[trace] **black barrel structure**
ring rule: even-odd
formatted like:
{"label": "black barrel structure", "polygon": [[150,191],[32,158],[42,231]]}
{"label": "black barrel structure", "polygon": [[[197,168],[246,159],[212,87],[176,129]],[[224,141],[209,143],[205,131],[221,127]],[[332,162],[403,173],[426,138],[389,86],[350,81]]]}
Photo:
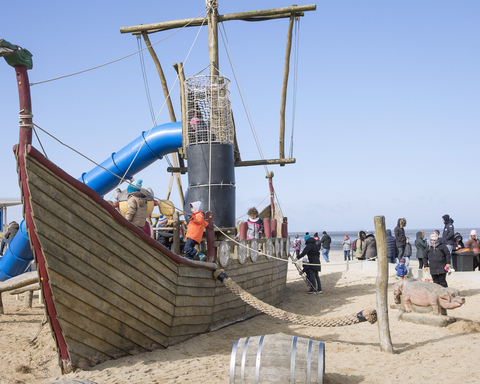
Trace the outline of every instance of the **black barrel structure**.
{"label": "black barrel structure", "polygon": [[194,145],[187,147],[188,167],[188,190],[185,199],[184,211],[190,213],[189,203],[196,201],[201,201],[203,205],[203,211],[212,211],[215,223],[218,227],[235,227],[235,183],[234,160],[233,145],[221,144],[211,143],[213,144],[204,144]]}
{"label": "black barrel structure", "polygon": [[291,335],[275,334],[249,337],[235,340],[232,349],[230,367],[230,383],[240,384],[261,383],[323,383],[325,368],[325,347],[323,342],[316,341]]}

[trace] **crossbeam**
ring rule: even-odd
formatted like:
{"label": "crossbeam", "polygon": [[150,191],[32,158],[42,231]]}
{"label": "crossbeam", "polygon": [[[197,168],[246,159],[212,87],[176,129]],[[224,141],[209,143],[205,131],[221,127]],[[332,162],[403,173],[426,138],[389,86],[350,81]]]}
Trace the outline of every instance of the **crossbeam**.
{"label": "crossbeam", "polygon": [[[218,16],[218,22],[237,20],[252,21],[260,21],[269,20],[275,18],[283,18],[290,17],[292,13],[299,17],[302,12],[316,10],[316,5],[295,6],[271,9],[251,11],[227,14]],[[121,33],[129,33],[136,34],[145,32],[146,33],[152,33],[186,26],[190,27],[199,26],[204,22],[204,18],[191,18],[187,19],[183,19],[163,22],[124,27],[119,28]]]}

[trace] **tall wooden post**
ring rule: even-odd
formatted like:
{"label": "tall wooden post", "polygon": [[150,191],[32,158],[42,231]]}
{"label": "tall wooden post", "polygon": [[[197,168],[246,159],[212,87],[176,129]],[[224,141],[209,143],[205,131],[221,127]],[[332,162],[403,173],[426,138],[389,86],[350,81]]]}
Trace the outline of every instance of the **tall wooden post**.
{"label": "tall wooden post", "polygon": [[169,91],[167,83],[162,67],[158,58],[152,46],[149,38],[147,33],[143,31],[142,35],[147,46],[150,54],[153,60],[157,70],[159,76],[169,112],[171,121],[176,122],[175,112],[173,106],[171,99],[169,95]]}
{"label": "tall wooden post", "polygon": [[173,215],[173,233],[172,250],[175,254],[179,255],[180,253],[180,226],[179,215],[178,211],[175,211]]}
{"label": "tall wooden post", "polygon": [[388,254],[384,216],[374,216],[376,244],[377,246],[377,270],[376,289],[377,311],[380,345],[381,351],[390,353],[394,353],[389,327],[388,310]]}
{"label": "tall wooden post", "polygon": [[218,6],[217,0],[206,0],[206,6],[208,9],[208,13],[209,49],[210,73],[211,76],[218,76],[219,74],[218,68],[219,68],[218,36],[218,16],[217,12]]}
{"label": "tall wooden post", "polygon": [[285,114],[286,106],[287,90],[289,74],[289,66],[291,53],[292,39],[292,34],[295,16],[293,13],[290,17],[289,27],[287,37],[287,44],[285,57],[284,72],[280,112],[280,127],[279,150],[279,158],[281,159],[285,158],[284,146],[285,136]]}
{"label": "tall wooden post", "polygon": [[272,171],[268,171],[266,175],[269,181],[270,196],[271,204],[271,219],[275,218],[275,212],[274,197],[273,178],[274,174]]}

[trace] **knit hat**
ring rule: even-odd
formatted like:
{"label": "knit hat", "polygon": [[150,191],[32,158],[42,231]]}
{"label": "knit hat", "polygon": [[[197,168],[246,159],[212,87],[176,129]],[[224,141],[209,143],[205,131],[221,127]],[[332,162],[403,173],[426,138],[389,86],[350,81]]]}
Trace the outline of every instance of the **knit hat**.
{"label": "knit hat", "polygon": [[345,240],[349,239],[349,236],[346,234],[344,237]]}
{"label": "knit hat", "polygon": [[400,261],[401,263],[405,263],[405,259],[403,258],[401,258]]}
{"label": "knit hat", "polygon": [[161,215],[160,215],[158,219],[157,227],[165,227],[167,224],[168,220],[165,216]]}
{"label": "knit hat", "polygon": [[477,235],[476,230],[471,230],[470,236],[471,235],[472,236],[476,236]]}
{"label": "knit hat", "polygon": [[142,179],[139,179],[135,181],[128,186],[127,191],[128,195],[130,193],[136,192],[141,190],[143,181]]}

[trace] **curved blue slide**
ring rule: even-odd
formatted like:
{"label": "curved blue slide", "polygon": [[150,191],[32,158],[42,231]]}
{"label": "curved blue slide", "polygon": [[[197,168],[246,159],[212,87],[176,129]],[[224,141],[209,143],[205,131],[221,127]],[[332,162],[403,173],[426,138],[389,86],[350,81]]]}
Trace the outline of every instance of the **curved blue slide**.
{"label": "curved blue slide", "polygon": [[[136,174],[167,154],[177,151],[182,145],[182,122],[164,124],[156,127],[149,132],[144,132],[137,138],[118,152],[114,153],[99,166],[82,175],[79,180],[86,184],[101,196],[106,194],[118,185],[119,181],[118,176],[130,179]],[[8,249],[0,260],[0,282],[25,272],[33,257],[28,238],[25,224],[22,220],[19,230],[14,238],[10,241]]]}

